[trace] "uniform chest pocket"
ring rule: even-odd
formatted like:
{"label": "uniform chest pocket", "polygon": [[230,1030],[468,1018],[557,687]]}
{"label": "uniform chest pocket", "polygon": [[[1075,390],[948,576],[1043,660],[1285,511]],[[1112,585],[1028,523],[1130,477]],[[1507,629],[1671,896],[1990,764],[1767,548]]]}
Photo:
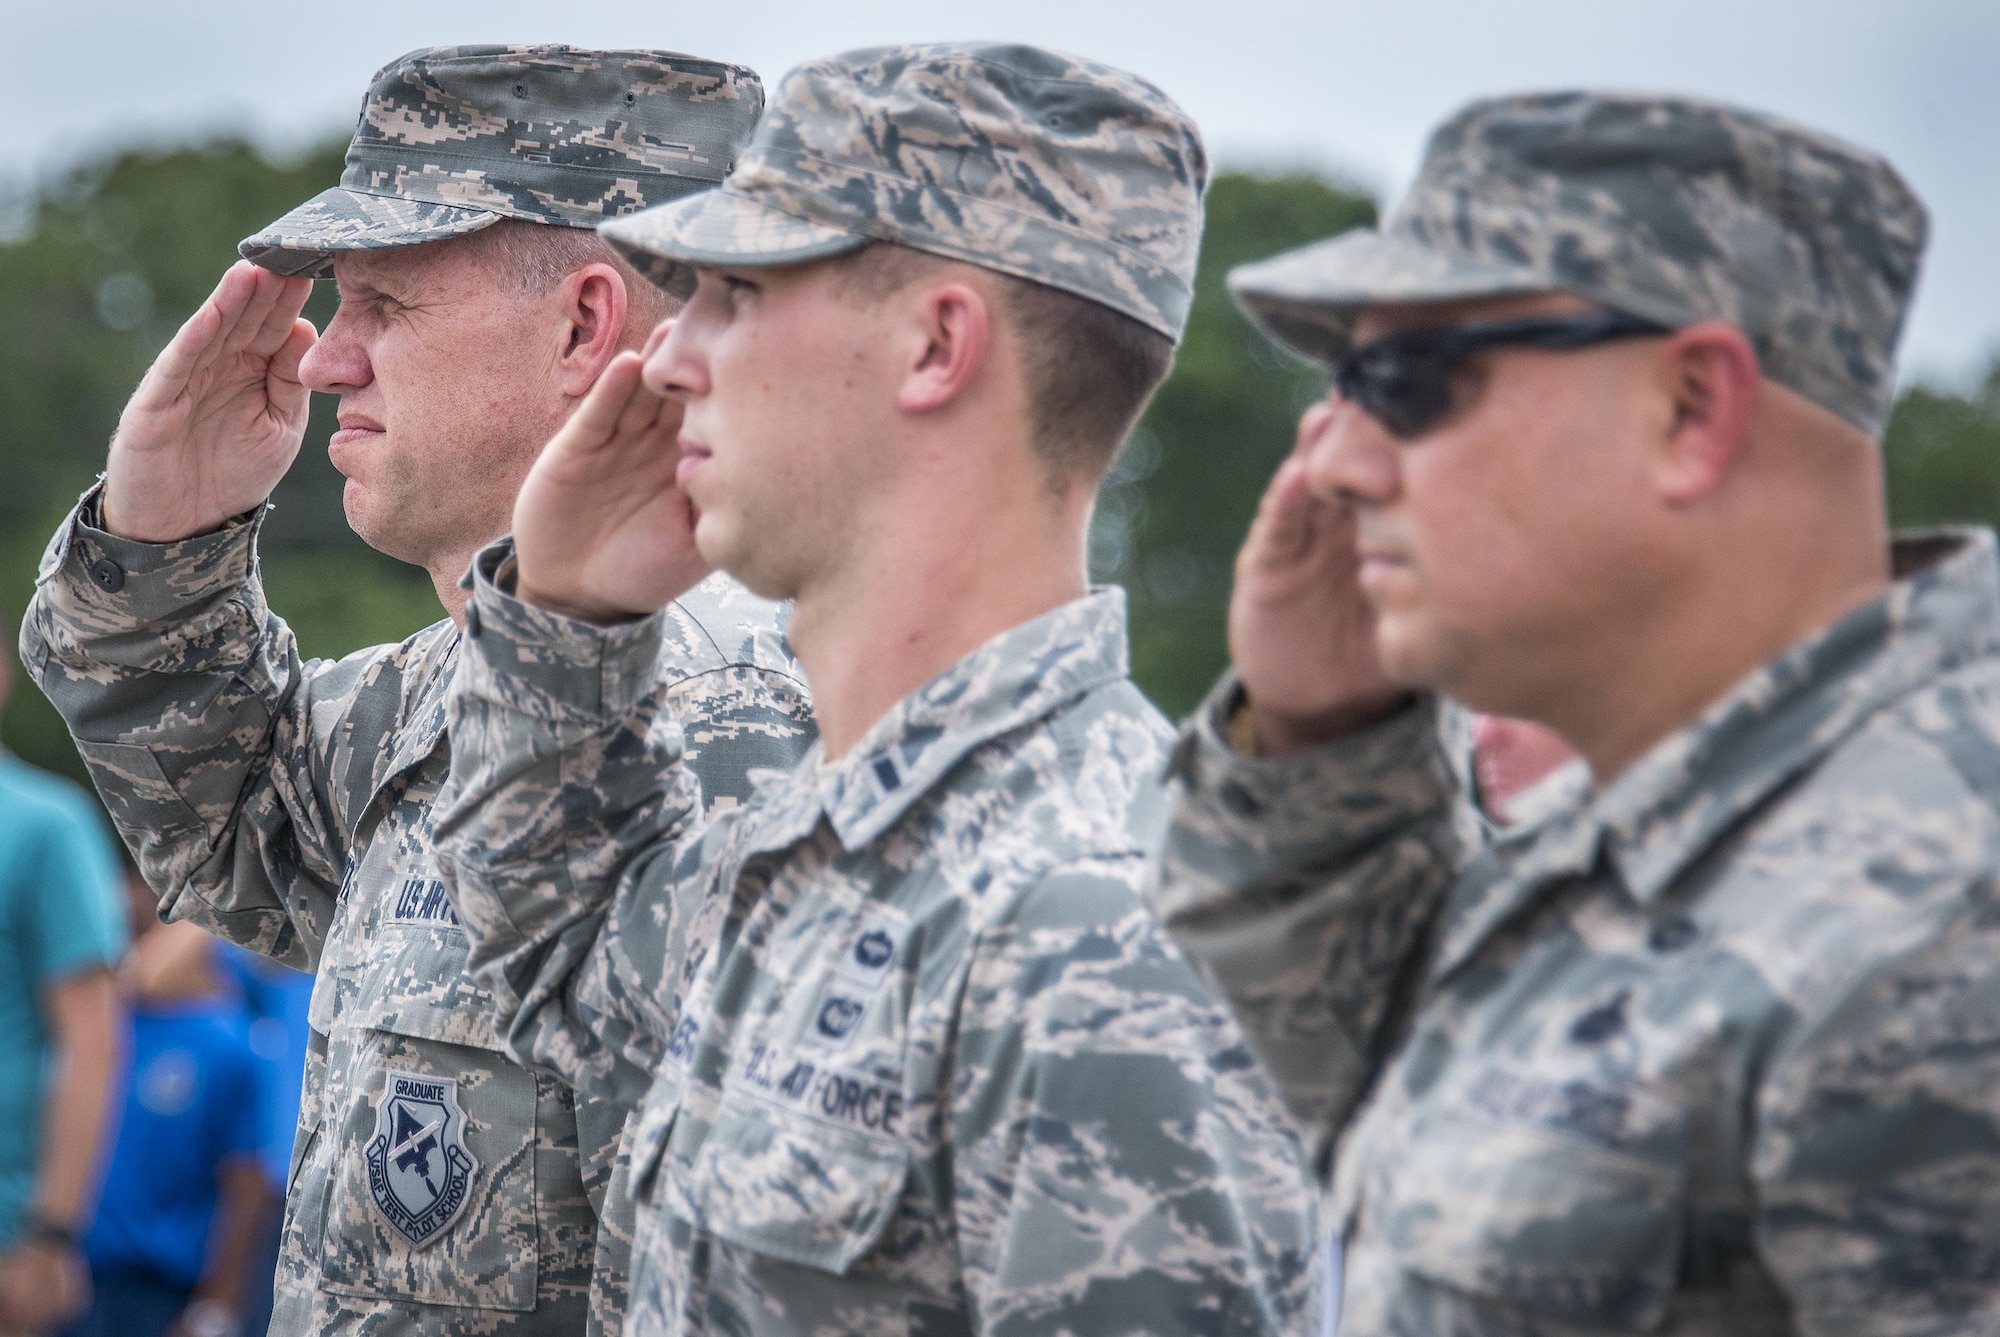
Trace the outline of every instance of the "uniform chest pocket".
{"label": "uniform chest pocket", "polygon": [[1392,1175],[1385,1201],[1371,1207],[1374,1230],[1401,1266],[1434,1283],[1572,1323],[1651,1329],[1663,1320],[1678,1274],[1684,1227],[1684,1166],[1617,1151],[1540,1127],[1452,1114],[1427,1116]]}
{"label": "uniform chest pocket", "polygon": [[533,1309],[538,1279],[537,1131],[540,1084],[534,1075],[491,1052],[369,1031],[355,1039],[353,1099],[330,1119],[324,1223],[319,1243],[322,1287],[330,1292],[504,1311]]}
{"label": "uniform chest pocket", "polygon": [[712,1236],[758,1253],[841,1276],[880,1239],[896,1211],[908,1171],[908,1148],[898,1140],[843,1128],[780,1109],[740,1092],[726,1096],[704,1138],[686,1159],[669,1153],[660,1171],[669,1207]]}

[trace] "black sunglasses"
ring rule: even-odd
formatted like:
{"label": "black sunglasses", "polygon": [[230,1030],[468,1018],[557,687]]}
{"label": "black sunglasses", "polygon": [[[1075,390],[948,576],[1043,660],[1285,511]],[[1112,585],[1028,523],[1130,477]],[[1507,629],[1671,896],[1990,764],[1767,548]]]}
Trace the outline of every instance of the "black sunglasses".
{"label": "black sunglasses", "polygon": [[1521,346],[1552,350],[1576,350],[1619,339],[1671,333],[1668,326],[1616,312],[1588,313],[1422,328],[1381,337],[1350,351],[1333,369],[1332,381],[1339,394],[1379,420],[1396,437],[1409,440],[1426,432],[1451,411],[1453,399],[1452,373],[1467,356],[1487,348]]}

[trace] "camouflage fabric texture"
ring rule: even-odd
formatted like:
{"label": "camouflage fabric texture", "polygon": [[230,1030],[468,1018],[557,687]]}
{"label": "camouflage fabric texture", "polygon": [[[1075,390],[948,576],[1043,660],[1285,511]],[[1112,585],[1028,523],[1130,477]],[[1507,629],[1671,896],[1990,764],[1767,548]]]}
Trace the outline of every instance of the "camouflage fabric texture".
{"label": "camouflage fabric texture", "polygon": [[2000,1321],[2000,895],[2000,564],[1990,532],[1953,531],[1903,537],[1892,592],[1777,658],[1595,795],[1526,832],[1481,845],[1426,705],[1316,753],[1260,760],[1231,753],[1219,730],[1238,693],[1228,682],[1185,732],[1173,762],[1174,815],[1153,899],[1178,942],[1230,999],[1329,1172],[1346,1248],[1342,1331],[1367,1334],[1810,1334],[1814,1337],[1994,1332]]}
{"label": "camouflage fabric texture", "polygon": [[334,253],[417,244],[476,231],[504,218],[573,227],[593,227],[606,219],[711,188],[726,175],[747,142],[764,104],[761,80],[747,68],[665,51],[597,51],[558,45],[425,47],[378,70],[366,95],[340,182],[239,244],[242,256],[274,272],[328,278]]}
{"label": "camouflage fabric texture", "polygon": [[868,48],[809,62],[787,74],[742,159],[718,191],[674,201],[605,225],[602,232],[663,287],[685,286],[684,265],[786,265],[852,250],[875,240],[893,242],[1064,290],[1110,307],[1176,340],[1187,323],[1208,163],[1197,126],[1166,94],[1134,75],[1080,58],[1028,46],[956,43]]}
{"label": "camouflage fabric texture", "polygon": [[482,628],[450,697],[454,777],[437,830],[448,881],[474,941],[472,971],[495,995],[516,1053],[622,1102],[631,1073],[652,1072],[631,1150],[639,1217],[628,1333],[835,1334],[1302,1333],[1311,1327],[1318,1232],[1302,1148],[1234,1024],[1142,906],[1138,884],[1165,817],[1158,775],[1171,733],[1127,677],[1122,596],[1104,590],[1000,635],[895,706],[846,757],[824,765],[817,747],[792,771],[764,776],[751,803],[703,821],[674,710],[646,681],[657,623],[592,628],[519,603],[493,582],[503,548],[475,563]]}
{"label": "camouflage fabric texture", "polygon": [[1888,162],[1815,131],[1762,114],[1684,98],[1556,92],[1474,102],[1435,131],[1414,185],[1382,228],[1349,232],[1230,272],[1229,286],[1243,308],[1274,337],[1307,358],[1332,363],[1347,352],[1358,307],[1558,290],[1676,328],[1706,320],[1727,321],[1751,337],[1766,376],[1871,432],[1879,431],[1894,391],[1894,351],[1916,281],[1928,224],[1920,201]]}
{"label": "camouflage fabric texture", "polygon": [[[443,891],[431,838],[435,800],[448,775],[444,700],[463,650],[450,621],[335,662],[301,660],[289,628],[268,609],[255,570],[256,522],[160,547],[123,540],[94,527],[94,493],[52,542],[22,632],[23,662],[66,719],[112,815],[172,919],[185,919],[316,976],[304,1094],[288,1192],[273,1331],[291,1334],[612,1334],[619,1330],[634,1215],[619,1148],[628,1108],[585,1096],[508,1058],[490,994],[465,973],[467,941]],[[746,800],[751,769],[792,762],[812,739],[808,702],[778,633],[777,610],[722,577],[695,589],[663,619],[658,663],[646,666],[687,724],[690,764],[718,808]],[[412,1163],[461,1204],[400,1231],[371,1179],[371,1146],[396,1072],[438,1089],[463,1120]],[[438,1183],[454,1151],[476,1170]]]}

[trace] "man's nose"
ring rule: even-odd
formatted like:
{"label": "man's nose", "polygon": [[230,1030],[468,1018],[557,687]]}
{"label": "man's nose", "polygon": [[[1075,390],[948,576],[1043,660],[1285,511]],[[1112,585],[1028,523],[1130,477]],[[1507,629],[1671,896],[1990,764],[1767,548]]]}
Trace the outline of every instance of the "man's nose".
{"label": "man's nose", "polygon": [[664,323],[649,338],[644,349],[645,361],[642,370],[642,382],[654,393],[663,397],[686,398],[706,393],[708,389],[705,350],[697,321],[691,321],[685,313]]}
{"label": "man's nose", "polygon": [[364,387],[372,381],[372,368],[365,351],[355,338],[351,323],[342,312],[337,312],[300,363],[300,380],[312,391],[337,395]]}
{"label": "man's nose", "polygon": [[1309,485],[1319,494],[1365,504],[1381,504],[1393,500],[1400,488],[1401,447],[1377,419],[1335,394],[1327,402],[1331,410],[1317,426],[1317,437],[1306,444],[1306,470]]}

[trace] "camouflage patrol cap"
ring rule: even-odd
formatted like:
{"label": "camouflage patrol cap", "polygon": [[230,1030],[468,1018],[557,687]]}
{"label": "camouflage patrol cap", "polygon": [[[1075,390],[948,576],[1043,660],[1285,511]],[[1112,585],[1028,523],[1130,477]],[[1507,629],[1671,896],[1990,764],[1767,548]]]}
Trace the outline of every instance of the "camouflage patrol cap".
{"label": "camouflage patrol cap", "polygon": [[1924,207],[1888,162],[1814,131],[1757,113],[1688,99],[1573,93],[1524,95],[1474,103],[1435,131],[1415,184],[1384,227],[1352,232],[1231,271],[1228,286],[1244,309],[1276,339],[1309,358],[1329,363],[1345,355],[1359,307],[1557,290],[1676,328],[1712,318],[1733,324],[1752,339],[1765,375],[1871,432],[1878,430],[1892,393],[1894,350],[1916,279],[1927,228]]}
{"label": "camouflage patrol cap", "polygon": [[866,48],[807,63],[787,74],[742,160],[717,192],[660,206],[603,226],[603,233],[663,287],[685,283],[687,265],[784,265],[839,254],[880,239],[980,266],[1093,299],[1177,340],[1191,301],[1207,163],[1197,126],[1170,98],[1143,79],[1100,64],[1030,46],[954,43]]}
{"label": "camouflage patrol cap", "polygon": [[611,217],[711,188],[723,179],[748,140],[764,103],[760,78],[748,68],[662,51],[593,51],[559,45],[431,47],[411,52],[377,72],[366,95],[340,184],[299,206],[238,246],[242,256],[274,272],[329,277],[333,253],[412,245],[476,231],[504,218],[590,228]]}

